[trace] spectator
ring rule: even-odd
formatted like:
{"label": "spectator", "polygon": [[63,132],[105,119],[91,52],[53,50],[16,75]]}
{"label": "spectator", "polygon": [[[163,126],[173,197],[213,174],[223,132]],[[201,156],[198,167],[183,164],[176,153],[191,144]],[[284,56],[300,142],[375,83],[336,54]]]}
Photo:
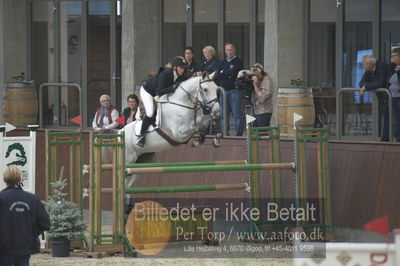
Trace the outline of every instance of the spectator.
{"label": "spectator", "polygon": [[195,62],[194,61],[194,57],[193,48],[189,46],[185,48],[184,56],[186,61],[188,65],[186,69],[186,73],[187,77],[189,77],[193,76],[193,74],[199,71],[199,65]]}
{"label": "spectator", "polygon": [[[365,72],[359,84],[360,88],[360,94],[363,95],[365,91],[372,91],[377,89],[386,87],[386,82],[388,71],[387,65],[382,62],[376,60],[376,58],[372,54],[368,54],[363,56],[362,61],[362,65],[365,70]],[[388,125],[389,117],[387,105],[387,94],[383,92],[379,92],[375,94],[378,98],[379,104],[379,113],[384,115],[383,131],[381,135],[381,141],[389,141],[389,132]]]}
{"label": "spectator", "polygon": [[8,187],[0,192],[0,265],[4,266],[19,265],[29,265],[30,255],[39,252],[40,244],[38,236],[50,228],[49,216],[40,200],[34,195],[28,192],[23,191],[20,185],[22,172],[16,165],[10,165],[5,168],[3,178]]}
{"label": "spectator", "polygon": [[220,62],[216,57],[215,49],[211,46],[205,46],[203,49],[203,54],[205,58],[205,59],[200,67],[200,71],[196,73],[197,76],[202,75],[202,73],[212,74],[213,72],[217,71],[220,65]]}
{"label": "spectator", "polygon": [[239,72],[238,78],[242,77],[243,73],[252,75],[253,85],[254,90],[252,91],[251,98],[251,102],[253,106],[256,120],[255,121],[255,127],[266,127],[270,126],[270,122],[272,115],[273,110],[272,95],[273,94],[272,81],[268,74],[264,70],[262,64],[257,63],[249,70],[244,70]]}
{"label": "spectator", "polygon": [[102,132],[106,130],[115,129],[116,129],[120,126],[118,122],[115,121],[119,118],[119,113],[115,107],[111,105],[111,99],[109,95],[104,94],[100,98],[101,107],[97,109],[92,125],[94,131],[98,132]]}
{"label": "spectator", "polygon": [[389,72],[387,82],[387,88],[390,90],[392,98],[393,114],[395,121],[395,138],[397,142],[400,142],[400,48],[393,49],[391,54],[391,58],[393,65]]}
{"label": "spectator", "polygon": [[123,111],[123,115],[125,118],[125,125],[130,123],[136,120],[140,120],[140,113],[139,104],[140,102],[138,96],[134,94],[132,94],[127,97],[128,108],[127,106]]}
{"label": "spectator", "polygon": [[161,96],[165,94],[174,92],[177,87],[180,83],[186,79],[185,75],[185,68],[187,67],[187,63],[185,59],[181,56],[177,56],[172,60],[171,64],[172,68],[166,68],[159,73],[159,74],[148,79],[144,82],[140,90],[141,97],[146,114],[143,119],[140,134],[136,143],[137,146],[143,147],[145,144],[145,135],[149,126],[151,125],[153,119],[154,111],[154,101],[153,99],[156,95]]}
{"label": "spectator", "polygon": [[[223,116],[222,123],[227,123],[227,132],[229,132],[229,117],[231,113],[234,120],[234,124],[235,134],[238,136],[242,134],[239,132],[239,128],[241,117],[241,93],[235,86],[235,82],[239,71],[243,68],[242,63],[238,57],[237,59],[235,47],[232,43],[226,43],[225,48],[226,59],[223,60],[214,78],[217,84],[225,89],[227,98],[228,112],[224,118]],[[221,109],[223,109],[223,102],[221,96],[220,103]]]}

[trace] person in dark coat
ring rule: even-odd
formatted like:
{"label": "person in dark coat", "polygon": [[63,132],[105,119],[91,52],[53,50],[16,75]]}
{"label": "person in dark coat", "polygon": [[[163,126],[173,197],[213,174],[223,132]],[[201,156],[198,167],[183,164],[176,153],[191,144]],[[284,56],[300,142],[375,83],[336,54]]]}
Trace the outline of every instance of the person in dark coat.
{"label": "person in dark coat", "polygon": [[202,51],[205,59],[201,65],[199,71],[195,74],[198,76],[203,75],[201,74],[206,73],[209,75],[218,70],[218,69],[220,65],[220,61],[216,58],[216,54],[215,49],[211,46],[205,46]]}
{"label": "person in dark coat", "polygon": [[188,65],[186,69],[186,76],[188,77],[192,77],[195,73],[199,71],[199,66],[194,60],[194,55],[193,48],[189,46],[185,48],[184,55],[186,61]]}
{"label": "person in dark coat", "polygon": [[127,106],[123,111],[123,115],[125,118],[125,125],[126,125],[136,120],[140,120],[140,113],[139,104],[140,102],[138,96],[134,94],[132,94],[127,97],[128,108]]}
{"label": "person in dark coat", "polygon": [[[226,58],[222,62],[214,78],[217,85],[222,87],[225,89],[227,98],[228,112],[225,117],[222,118],[222,123],[227,123],[227,130],[229,133],[229,118],[230,114],[232,114],[234,121],[235,134],[238,136],[242,134],[239,128],[241,117],[241,109],[242,105],[241,100],[242,96],[240,91],[236,88],[235,83],[239,71],[243,69],[242,61],[236,56],[236,49],[232,43],[226,43],[225,48]],[[223,100],[220,96],[220,104],[222,110],[223,108]]]}
{"label": "person in dark coat", "polygon": [[[361,96],[366,91],[372,92],[377,89],[386,87],[386,81],[388,73],[388,66],[384,63],[376,60],[375,56],[371,54],[363,55],[362,62],[363,67],[365,70],[364,75],[359,83]],[[377,92],[376,95],[378,99],[379,103],[379,113],[384,115],[384,119],[383,128],[381,136],[381,141],[388,141],[389,139],[388,118],[389,120],[388,105],[387,94],[383,92]]]}
{"label": "person in dark coat", "polygon": [[[394,48],[391,53],[391,60],[393,64],[391,67],[387,76],[387,81],[386,88],[390,91],[392,98],[392,105],[393,115],[395,122],[395,138],[397,142],[400,142],[400,48]],[[390,121],[387,121],[387,125],[388,123]]]}
{"label": "person in dark coat", "polygon": [[0,266],[22,265],[21,266],[29,265],[30,255],[39,252],[40,244],[38,236],[45,231],[50,229],[50,223],[49,216],[40,200],[36,196],[31,193],[23,191],[20,185],[22,172],[17,165],[8,165],[4,172],[4,181],[8,187],[0,192]]}
{"label": "person in dark coat", "polygon": [[152,122],[153,116],[155,112],[154,107],[154,103],[153,99],[156,95],[161,96],[165,94],[174,92],[181,82],[186,79],[185,72],[187,65],[186,61],[182,56],[177,56],[171,61],[172,68],[168,68],[160,72],[155,76],[151,77],[144,82],[140,90],[140,95],[145,109],[146,115],[144,115],[139,138],[136,144],[141,147],[143,147],[145,143],[145,135],[149,126]]}

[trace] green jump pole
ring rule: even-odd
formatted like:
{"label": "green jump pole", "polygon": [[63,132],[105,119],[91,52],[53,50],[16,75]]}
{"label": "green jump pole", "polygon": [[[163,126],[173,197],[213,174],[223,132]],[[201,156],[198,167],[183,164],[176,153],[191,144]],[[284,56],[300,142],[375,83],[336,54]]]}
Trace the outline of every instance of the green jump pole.
{"label": "green jump pole", "polygon": [[130,194],[151,193],[162,193],[175,192],[173,193],[180,192],[188,192],[209,191],[232,190],[238,190],[247,189],[248,187],[247,183],[240,183],[236,184],[221,184],[205,185],[183,186],[176,186],[154,187],[144,187],[126,188],[124,192]]}
{"label": "green jump pole", "polygon": [[240,165],[247,164],[247,160],[232,160],[230,161],[212,161],[192,162],[182,162],[162,163],[142,163],[126,164],[126,168],[137,168],[156,167],[160,167],[181,166],[190,166],[211,165]]}
{"label": "green jump pole", "polygon": [[163,167],[138,168],[127,168],[126,171],[129,174],[158,173],[173,173],[196,172],[200,172],[223,171],[236,171],[259,170],[286,169],[295,169],[295,163],[265,163],[263,164],[255,164],[233,165],[211,165],[189,166]]}

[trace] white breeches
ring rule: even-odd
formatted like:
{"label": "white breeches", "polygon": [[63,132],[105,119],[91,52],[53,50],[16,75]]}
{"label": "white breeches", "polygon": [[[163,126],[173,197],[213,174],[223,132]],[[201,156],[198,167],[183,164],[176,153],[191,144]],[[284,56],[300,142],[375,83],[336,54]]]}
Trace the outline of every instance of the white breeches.
{"label": "white breeches", "polygon": [[146,112],[146,116],[150,118],[153,116],[154,112],[154,107],[153,96],[148,93],[143,87],[141,87],[140,92],[141,99],[143,103]]}

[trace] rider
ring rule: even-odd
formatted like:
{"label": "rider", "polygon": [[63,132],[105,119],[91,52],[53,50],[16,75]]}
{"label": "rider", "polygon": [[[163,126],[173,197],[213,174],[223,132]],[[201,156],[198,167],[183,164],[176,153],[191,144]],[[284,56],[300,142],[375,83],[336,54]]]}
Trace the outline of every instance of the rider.
{"label": "rider", "polygon": [[153,99],[156,95],[161,96],[168,93],[174,92],[181,82],[186,79],[185,72],[187,65],[186,61],[182,56],[177,56],[171,61],[172,68],[167,68],[157,75],[151,77],[144,82],[140,90],[140,95],[147,115],[144,116],[141,128],[140,135],[136,144],[141,147],[143,147],[145,143],[145,135],[149,126],[152,122],[153,117],[154,113],[154,104]]}

